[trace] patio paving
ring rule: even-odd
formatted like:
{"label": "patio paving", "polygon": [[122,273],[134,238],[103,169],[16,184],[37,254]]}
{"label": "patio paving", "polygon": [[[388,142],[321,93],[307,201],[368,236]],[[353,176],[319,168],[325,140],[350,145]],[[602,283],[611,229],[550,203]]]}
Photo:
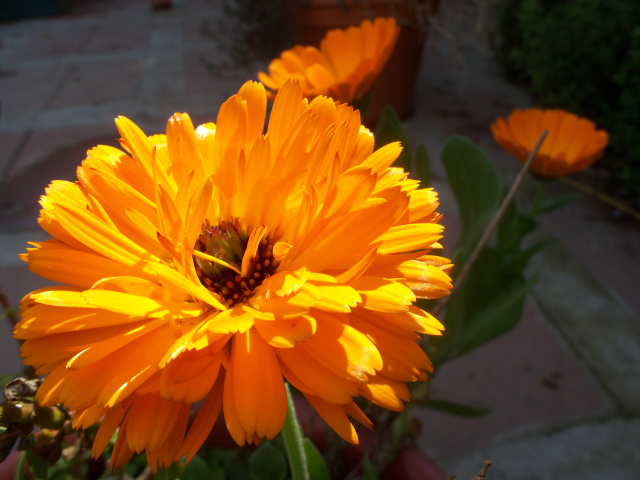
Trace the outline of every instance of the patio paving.
{"label": "patio paving", "polygon": [[[540,219],[540,236],[560,241],[534,260],[529,273],[541,276],[528,298],[522,322],[508,334],[460,359],[442,366],[431,385],[433,396],[492,410],[478,419],[458,418],[421,408],[413,413],[423,422],[418,444],[458,479],[472,478],[486,458],[495,461],[487,479],[635,479],[640,471],[640,335],[640,226],[589,196],[580,195],[572,205]],[[72,179],[87,149],[99,142],[117,146],[114,117],[125,114],[149,134],[163,131],[168,118],[176,111],[189,113],[195,124],[213,120],[221,103],[266,65],[233,68],[215,40],[205,34],[205,21],[212,26],[221,15],[219,3],[202,0],[176,0],[171,10],[153,11],[146,1],[86,0],[74,3],[68,12],[56,17],[0,23],[0,141],[5,147],[0,153],[0,283],[15,305],[26,292],[50,283],[31,274],[16,256],[26,249],[26,242],[47,238],[37,227],[38,199],[51,179]],[[533,102],[522,88],[504,82],[484,36],[474,31],[480,11],[474,12],[472,2],[462,2],[466,9],[451,26],[460,34],[455,44],[436,32],[430,33],[415,96],[416,114],[403,122],[412,144],[424,143],[430,152],[446,228],[443,244],[452,246],[458,230],[456,206],[437,157],[448,135],[462,133],[482,146],[508,179],[520,166],[490,138],[489,123],[517,107],[527,107]],[[0,324],[0,373],[19,369],[17,347],[6,324]],[[553,190],[563,193],[570,188],[560,183]],[[451,22],[450,11],[444,11],[442,20]]]}

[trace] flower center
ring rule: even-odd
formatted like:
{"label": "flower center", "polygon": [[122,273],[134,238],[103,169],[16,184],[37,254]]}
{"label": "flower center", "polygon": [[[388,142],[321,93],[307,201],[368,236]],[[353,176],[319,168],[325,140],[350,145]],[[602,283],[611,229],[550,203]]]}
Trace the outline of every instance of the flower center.
{"label": "flower center", "polygon": [[216,258],[229,265],[230,267],[194,255],[194,264],[199,280],[205,287],[223,297],[224,301],[231,307],[239,303],[246,304],[254,291],[264,280],[275,273],[279,263],[273,256],[273,246],[267,236],[263,238],[258,245],[255,255],[255,262],[250,270],[241,275],[243,259],[245,255],[250,236],[236,219],[230,222],[223,221],[216,225],[211,225],[207,219],[202,227],[202,231],[195,244],[194,249],[207,255]]}

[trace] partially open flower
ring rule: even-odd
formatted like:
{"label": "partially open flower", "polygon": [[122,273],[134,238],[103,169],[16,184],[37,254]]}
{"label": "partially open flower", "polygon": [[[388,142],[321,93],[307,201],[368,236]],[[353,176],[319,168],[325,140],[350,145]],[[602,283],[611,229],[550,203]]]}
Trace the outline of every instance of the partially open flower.
{"label": "partially open flower", "polygon": [[[116,120],[125,152],[105,145],[93,148],[77,171],[77,182],[54,181],[41,200],[40,225],[55,238],[35,243],[22,257],[33,272],[64,285],[34,291],[24,298],[15,337],[25,340],[21,350],[25,363],[47,376],[36,394],[41,405],[65,404],[73,413],[73,425],[82,429],[102,419],[92,450],[98,456],[119,426],[111,466],[123,466],[135,452],[145,451],[152,470],[186,456],[189,461],[205,441],[222,407],[227,428],[238,444],[257,444],[280,433],[287,407],[284,379],[298,389],[338,435],[353,443],[358,437],[347,415],[371,427],[371,422],[352,400],[360,395],[385,408],[402,411],[410,393],[405,383],[425,379],[433,365],[416,342],[419,333],[439,335],[443,327],[435,318],[413,305],[416,298],[439,298],[450,292],[449,260],[428,254],[441,236],[435,191],[419,187],[402,169],[390,167],[402,149],[396,142],[373,152],[374,136],[360,124],[360,112],[321,96],[308,103],[297,81],[285,83],[273,105],[267,133],[263,134],[267,102],[263,85],[249,82],[221,106],[217,121],[194,128],[187,114],[175,114],[168,122],[166,135],[146,136],[134,123],[122,117]],[[193,402],[203,402],[190,427],[189,416]]]}
{"label": "partially open flower", "polygon": [[[313,46],[297,46],[282,53],[280,58],[273,60],[269,66],[269,74],[259,72],[259,78],[269,90],[278,91],[290,77],[299,80],[302,86],[304,96],[310,100],[320,95],[327,96],[344,103],[353,103],[363,98],[367,93],[392,53],[401,30],[393,18],[377,18],[373,22],[366,20],[358,27],[331,30],[321,42],[320,49]],[[275,94],[268,92],[272,99]]]}
{"label": "partially open flower", "polygon": [[554,178],[577,172],[594,163],[601,157],[608,142],[608,133],[604,130],[598,130],[592,121],[558,109],[542,110],[538,109],[515,110],[509,116],[506,121],[499,117],[491,126],[494,139],[520,161],[524,163],[545,129],[548,134],[531,165],[531,171],[541,176]]}

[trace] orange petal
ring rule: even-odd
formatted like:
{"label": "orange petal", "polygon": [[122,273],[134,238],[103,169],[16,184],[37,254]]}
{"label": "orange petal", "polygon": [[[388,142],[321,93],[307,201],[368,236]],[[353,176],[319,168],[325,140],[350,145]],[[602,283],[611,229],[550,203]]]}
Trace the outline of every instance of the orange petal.
{"label": "orange petal", "polygon": [[349,420],[346,413],[341,405],[331,403],[324,400],[319,397],[305,394],[305,397],[317,412],[334,431],[342,438],[346,441],[353,444],[359,444],[358,437],[355,429]]}
{"label": "orange petal", "polygon": [[177,461],[186,454],[186,463],[189,463],[198,451],[208,436],[216,421],[222,405],[224,378],[224,373],[220,373],[214,385],[206,396],[185,438],[183,443],[174,460]]}
{"label": "orange petal", "polygon": [[109,409],[106,414],[99,427],[94,440],[92,448],[92,458],[98,458],[111,439],[122,419],[125,413],[125,409],[122,403],[119,403]]}
{"label": "orange petal", "polygon": [[286,393],[282,376],[277,358],[272,347],[263,340],[255,329],[234,336],[232,351],[234,398],[239,419],[248,435],[255,435],[260,438],[265,436],[269,439],[273,438],[280,432],[286,416],[287,406]]}
{"label": "orange petal", "polygon": [[295,347],[296,343],[304,341],[306,338],[310,338],[316,332],[316,319],[309,315],[302,315],[291,319],[277,319],[270,321],[255,321],[255,328],[262,338],[271,346],[277,348],[291,348]]}
{"label": "orange petal", "polygon": [[376,348],[367,337],[355,329],[339,320],[341,318],[347,319],[348,317],[338,315],[334,318],[328,314],[317,312],[315,316],[318,323],[317,331],[313,336],[298,347],[307,352],[320,363],[337,375],[343,376],[345,379],[366,382],[369,375],[375,375],[376,371],[381,369],[383,364],[382,358]]}

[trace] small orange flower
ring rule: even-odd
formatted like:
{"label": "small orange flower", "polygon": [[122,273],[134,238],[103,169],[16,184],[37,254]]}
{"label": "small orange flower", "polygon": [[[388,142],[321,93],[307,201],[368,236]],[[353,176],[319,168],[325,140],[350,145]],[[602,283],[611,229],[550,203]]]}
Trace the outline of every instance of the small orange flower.
{"label": "small orange flower", "polygon": [[[269,75],[263,72],[259,72],[259,79],[268,88],[274,91],[280,90],[287,80],[292,77],[300,81],[305,98],[311,99],[323,95],[344,103],[353,103],[363,98],[369,90],[392,53],[400,32],[400,28],[393,18],[377,18],[372,22],[368,20],[363,21],[359,27],[354,26],[343,30],[339,29],[331,30],[321,42],[320,49],[310,46],[297,45],[292,49],[284,51],[278,59],[273,60],[269,66]],[[274,93],[268,92],[270,99],[274,99]]]}
{"label": "small orange flower", "polygon": [[608,143],[608,133],[604,130],[598,130],[592,121],[559,109],[542,110],[538,109],[529,109],[525,110],[515,109],[506,120],[498,118],[491,126],[494,139],[502,146],[524,163],[545,129],[549,132],[531,166],[531,171],[541,176],[553,178],[564,176],[581,170],[592,164],[602,157],[604,149]]}

